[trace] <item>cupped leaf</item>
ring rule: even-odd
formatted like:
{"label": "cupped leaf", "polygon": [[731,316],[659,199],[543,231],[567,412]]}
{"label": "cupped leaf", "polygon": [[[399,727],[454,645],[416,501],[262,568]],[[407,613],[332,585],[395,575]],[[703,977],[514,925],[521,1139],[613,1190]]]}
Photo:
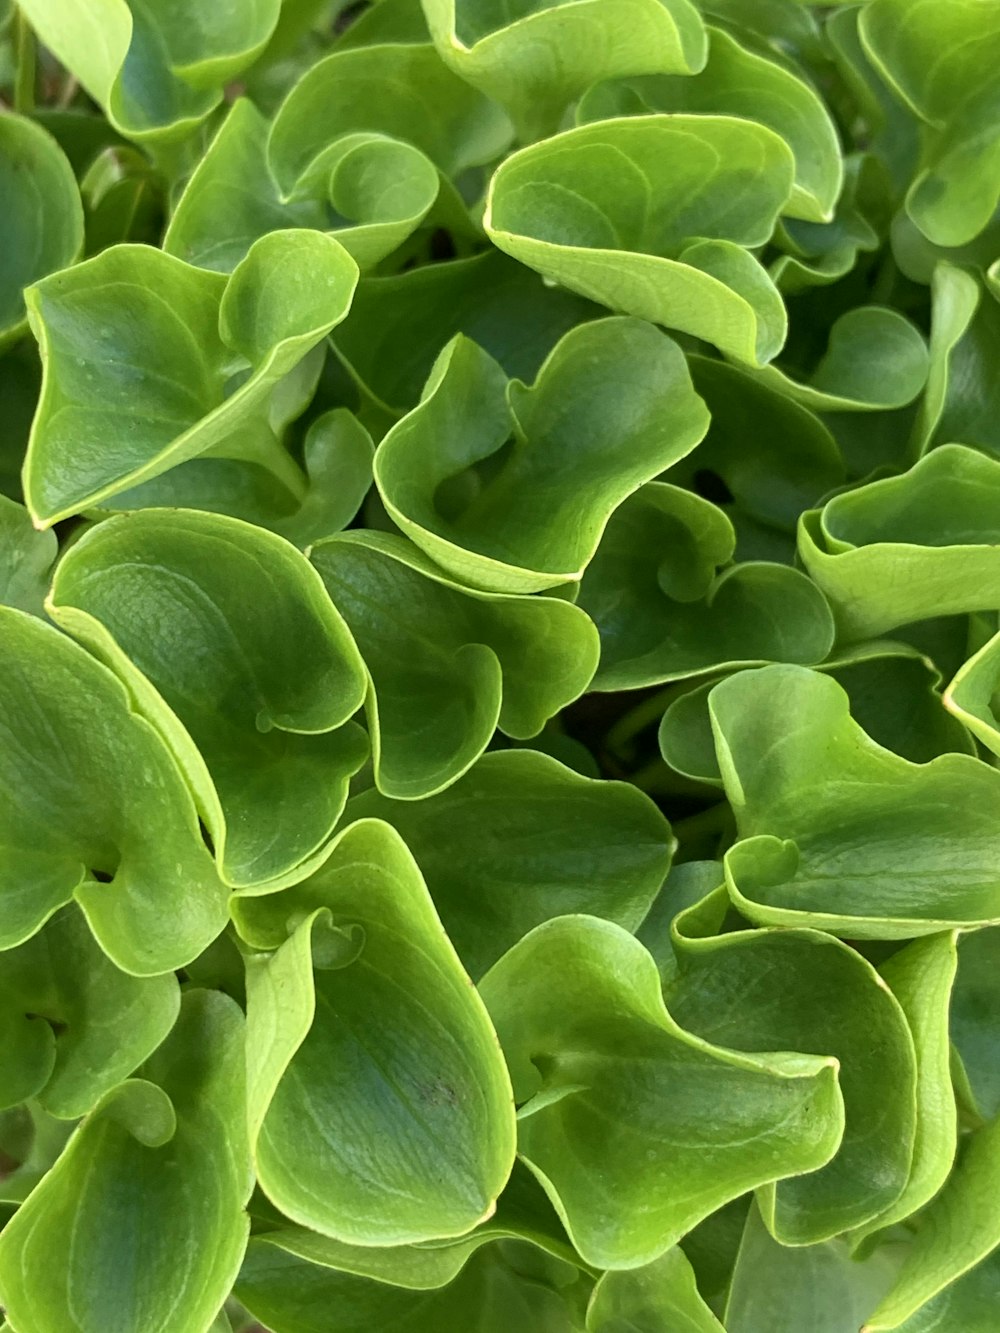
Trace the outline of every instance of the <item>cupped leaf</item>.
{"label": "cupped leaf", "polygon": [[0,943],[8,949],[30,938],[57,909],[76,896],[102,949],[121,969],[141,976],[167,971],[192,960],[220,931],[226,922],[226,893],[200,835],[195,805],[180,769],[155,729],[136,712],[133,697],[113,674],[65,636],[35,618],[10,608],[0,608],[0,715],[6,740],[0,756]]}
{"label": "cupped leaf", "polygon": [[49,582],[51,568],[58,550],[57,538],[50,532],[38,532],[24,507],[0,493],[0,604],[14,607],[36,615],[41,615]]}
{"label": "cupped leaf", "polygon": [[763,367],[755,373],[761,382],[816,412],[884,411],[905,406],[917,399],[928,378],[928,347],[916,326],[899,311],[883,306],[860,305],[839,316],[831,327],[825,352],[807,377],[786,373],[776,365]]}
{"label": "cupped leaf", "polygon": [[47,131],[29,119],[6,111],[0,118],[0,196],[5,201],[0,222],[0,348],[24,332],[28,324],[23,296],[24,289],[47,275],[74,263],[83,247],[83,210],[73,170],[60,147]]}
{"label": "cupped leaf", "polygon": [[[994,422],[990,407],[989,382],[982,365],[983,350],[989,345],[991,331],[1000,332],[1000,310],[993,309],[995,302],[985,301],[982,319],[975,319],[982,295],[980,286],[973,275],[953,264],[941,263],[935,266],[931,283],[932,314],[929,347],[928,381],[914,426],[912,444],[914,453],[920,457],[935,440],[959,439],[976,446],[992,443]],[[978,392],[956,396],[956,385],[975,382]]]}
{"label": "cupped leaf", "polygon": [[651,482],[623,503],[610,520],[600,545],[581,582],[578,604],[596,623],[601,639],[601,658],[593,688],[606,691],[637,688],[714,671],[726,666],[767,661],[820,662],[833,646],[833,620],[823,597],[804,575],[788,566],[761,562],[730,565],[736,540],[732,525],[720,509],[691,492],[665,483]]}
{"label": "cupped leaf", "polygon": [[198,797],[226,881],[240,886],[286,882],[321,855],[346,802],[348,778],[365,762],[366,744],[357,726],[343,726],[364,701],[367,675],[354,641],[307,559],[282,539],[236,520],[185,510],[142,510],[108,519],[85,534],[61,560],[49,603],[53,617],[121,674],[174,753]]}
{"label": "cupped leaf", "polygon": [[831,1059],[798,1054],[744,1054],[717,1048],[680,1028],[664,1007],[656,964],[638,942],[612,923],[577,915],[539,925],[494,966],[480,985],[510,1065],[519,1112],[518,1151],[548,1192],[575,1246],[586,1261],[607,1268],[631,1268],[653,1261],[710,1212],[753,1187],[819,1167],[835,1153],[843,1130],[843,1105]]}
{"label": "cupped leaf", "polygon": [[719,762],[741,839],[725,856],[730,894],[741,913],[756,924],[815,926],[851,938],[897,939],[932,933],[956,926],[990,924],[1000,920],[1000,878],[998,874],[1000,773],[968,755],[946,754],[926,764],[913,764],[874,743],[850,717],[848,696],[832,677],[795,666],[773,666],[734,675],[716,686],[709,700]]}
{"label": "cupped leaf", "polygon": [[333,345],[365,393],[396,417],[416,406],[437,356],[456,333],[463,333],[495,359],[509,376],[531,381],[561,336],[578,323],[604,313],[600,308],[566,289],[547,284],[533,272],[492,248],[487,254],[415,268],[392,276],[362,278],[349,314],[333,336]]}
{"label": "cupped leaf", "polygon": [[384,795],[401,801],[430,796],[459,778],[484,751],[496,727],[519,740],[539,733],[547,719],[586,690],[597,664],[599,645],[596,629],[583,611],[561,599],[478,592],[454,583],[417,549],[396,535],[352,531],[318,544],[310,556],[358,644],[370,678],[367,708],[377,786]]}
{"label": "cupped leaf", "polygon": [[[678,916],[672,928],[679,973],[665,988],[664,1000],[680,1027],[717,1046],[746,1051],[799,1051],[836,1059],[845,1117],[843,1136],[835,1157],[820,1169],[764,1188],[759,1201],[769,1228],[780,1242],[793,1245],[815,1244],[875,1219],[898,1200],[908,1180],[916,1125],[916,1059],[913,1041],[901,1006],[867,960],[831,936],[815,931],[772,930],[740,931],[702,938],[717,922],[700,920],[706,905],[699,905]],[[725,889],[715,893],[720,911],[726,910]]]}
{"label": "cupped leaf", "polygon": [[20,7],[40,38],[101,107],[115,130],[130,139],[160,143],[185,136],[207,117],[222,99],[224,87],[263,51],[277,23],[281,0],[258,0],[246,5],[203,6],[195,0],[130,0],[26,0]]}
{"label": "cupped leaf", "polygon": [[849,154],[843,164],[843,184],[832,218],[824,223],[785,216],[777,228],[776,241],[784,252],[773,261],[769,271],[779,290],[790,295],[833,284],[848,275],[858,263],[860,255],[878,250],[880,246],[881,207],[888,184],[884,167],[872,151]]}
{"label": "cupped leaf", "polygon": [[681,1250],[675,1247],[650,1264],[638,1269],[605,1273],[596,1286],[587,1311],[587,1333],[624,1333],[628,1330],[640,1330],[644,1333],[726,1333],[699,1294],[693,1269]]}
{"label": "cupped leaf", "polygon": [[787,317],[779,294],[749,249],[766,243],[793,187],[794,159],[785,142],[761,124],[724,116],[653,115],[609,120],[573,129],[507,157],[491,181],[484,224],[495,245],[544,276],[604,305],[702,338],[738,361],[757,367],[772,359],[784,341]]}
{"label": "cupped leaf", "polygon": [[[993,1120],[966,1137],[958,1162],[945,1187],[921,1217],[921,1225],[896,1281],[873,1313],[861,1333],[881,1333],[885,1330],[921,1328],[919,1321],[911,1327],[909,1319],[987,1257],[1000,1241],[1000,1120]],[[942,1301],[938,1308],[947,1310],[947,1302]],[[929,1322],[925,1326],[929,1331],[935,1324]]]}
{"label": "cupped leaf", "polygon": [[234,910],[240,931],[255,945],[274,948],[293,927],[294,934],[274,952],[248,958],[249,1119],[258,1180],[265,1193],[290,1219],[336,1239],[366,1246],[397,1245],[463,1234],[490,1214],[513,1165],[514,1121],[509,1079],[485,1010],[442,929],[417,865],[396,832],[377,819],[355,822],[339,837],[325,866],[297,887],[268,897],[237,900]]}
{"label": "cupped leaf", "polygon": [[472,977],[478,977],[533,927],[560,914],[583,913],[606,918],[633,932],[640,925],[668,870],[674,844],[669,826],[649,798],[629,784],[581,777],[551,757],[529,749],[486,753],[464,776],[444,791],[419,802],[392,801],[373,789],[352,799],[347,817],[379,817],[397,828],[420,867],[449,938]]}
{"label": "cupped leaf", "polygon": [[533,386],[507,381],[499,365],[477,345],[460,337],[448,345],[434,366],[420,404],[386,435],[375,456],[375,479],[390,516],[436,563],[467,584],[497,592],[528,593],[580,579],[615,508],[637,488],[694,448],[709,425],[705,406],[692,387],[684,356],[676,344],[653,326],[637,320],[614,318],[583,324],[565,335],[544,363]]}
{"label": "cupped leaf", "polygon": [[772,1333],[777,1329],[807,1328],[817,1333],[856,1333],[893,1281],[900,1257],[891,1250],[880,1250],[863,1262],[851,1256],[847,1243],[837,1238],[809,1246],[784,1246],[773,1240],[755,1206],[749,1213],[733,1273],[725,1313],[727,1333]]}
{"label": "cupped leaf", "polygon": [[640,108],[646,112],[677,112],[737,116],[767,125],[784,139],[795,157],[795,180],[784,210],[785,215],[818,223],[831,220],[844,177],[837,131],[829,112],[813,88],[784,65],[743,46],[722,28],[709,28],[708,62],[698,71],[685,70],[673,77],[660,66],[645,77],[593,87],[577,109],[577,121],[591,121],[629,113]]}
{"label": "cupped leaf", "polygon": [[[128,975],[114,966],[100,949],[77,909],[68,906],[51,919],[41,932],[20,946],[0,953],[0,990],[4,1029],[25,1039],[30,1031],[39,1045],[51,1046],[54,1057],[47,1079],[30,1093],[49,1114],[68,1119],[79,1118],[137,1068],[164,1040],[177,1018],[179,1000],[178,983],[172,974],[142,978]],[[4,1100],[13,1092],[8,1079],[19,1063],[5,1042],[3,1061],[5,1072]]]}
{"label": "cupped leaf", "polygon": [[312,66],[289,93],[274,119],[268,143],[268,157],[278,185],[287,195],[325,158],[330,143],[343,134],[367,131],[412,143],[448,176],[494,160],[505,151],[511,136],[511,126],[503,110],[450,71],[431,44],[389,43],[338,50]]}
{"label": "cupped leaf", "polygon": [[996,549],[1000,536],[1000,462],[960,445],[944,445],[933,450],[901,476],[885,478],[833,497],[822,510],[804,514],[799,525],[799,552],[808,573],[831,601],[841,638],[858,641],[913,622],[939,616],[996,608],[1000,594],[1000,568]]}
{"label": "cupped leaf", "polygon": [[238,100],[184,189],[164,239],[164,250],[193,265],[230,273],[258,238],[275,230],[299,227],[331,232],[364,270],[388,256],[422,224],[439,196],[439,172],[418,148],[377,133],[346,134],[329,144],[322,158],[322,170],[312,166],[307,185],[287,199],[274,179],[267,155],[268,122],[249,100]]}
{"label": "cupped leaf", "polygon": [[25,466],[25,499],[36,523],[46,527],[200,454],[257,458],[289,485],[302,487],[300,470],[277,444],[268,422],[268,407],[276,386],[348,311],[358,268],[337,241],[319,232],[277,231],[259,239],[228,280],[145,246],[116,246],[91,260],[42,281],[28,291],[29,318],[43,351],[44,379]]}
{"label": "cupped leaf", "polygon": [[238,1272],[250,1225],[244,1209],[251,1182],[244,1116],[243,1018],[234,1001],[218,993],[191,991],[183,999],[180,1017],[171,1035],[144,1068],[143,1078],[122,1083],[107,1093],[70,1139],[67,1148],[0,1235],[0,1298],[15,1327],[24,1333],[46,1333],[74,1328],[83,1333],[131,1333],[140,1328],[151,1333],[207,1333]]}
{"label": "cupped leaf", "polygon": [[868,55],[905,103],[931,127],[926,137],[920,168],[907,197],[907,209],[914,221],[934,243],[951,246],[969,243],[989,222],[1000,198],[1000,155],[997,151],[997,131],[1000,121],[995,72],[1000,49],[1000,7],[991,0],[973,5],[963,0],[873,0],[860,11],[860,34]]}
{"label": "cupped leaf", "polygon": [[705,66],[707,38],[703,20],[691,0],[577,0],[531,5],[521,1],[514,6],[465,0],[424,0],[423,8],[440,56],[463,79],[507,107],[525,142],[556,131],[565,110],[592,82],[621,75],[672,72],[690,75]]}
{"label": "cupped leaf", "polygon": [[965,662],[949,685],[944,696],[945,707],[994,754],[1000,754],[1000,721],[997,714],[1000,709],[1000,634],[994,636]]}

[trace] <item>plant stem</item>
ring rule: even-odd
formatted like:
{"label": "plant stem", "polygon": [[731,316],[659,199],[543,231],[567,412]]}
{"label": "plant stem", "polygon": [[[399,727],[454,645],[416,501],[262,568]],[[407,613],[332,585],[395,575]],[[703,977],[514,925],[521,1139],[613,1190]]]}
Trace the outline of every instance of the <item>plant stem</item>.
{"label": "plant stem", "polygon": [[14,91],[14,110],[21,114],[28,115],[34,110],[35,102],[37,48],[35,35],[23,12],[19,8],[16,15],[16,77]]}

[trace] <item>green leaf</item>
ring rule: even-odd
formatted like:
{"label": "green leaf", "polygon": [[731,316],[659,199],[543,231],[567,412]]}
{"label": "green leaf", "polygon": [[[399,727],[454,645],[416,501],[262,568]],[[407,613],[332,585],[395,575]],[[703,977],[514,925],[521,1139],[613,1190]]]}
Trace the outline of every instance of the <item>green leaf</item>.
{"label": "green leaf", "polygon": [[363,270],[372,267],[399,247],[426,219],[439,195],[439,175],[430,160],[414,146],[376,133],[345,134],[330,144],[289,198],[279,189],[267,157],[268,122],[249,100],[238,100],[188,183],[172,217],[164,242],[164,249],[191,264],[231,273],[259,237],[283,228],[304,227],[333,234]]}
{"label": "green leaf", "polygon": [[903,1327],[909,1332],[908,1319],[991,1253],[1000,1239],[1000,1120],[993,1120],[967,1137],[958,1162],[945,1187],[923,1215],[911,1249],[893,1287],[872,1314],[862,1333],[877,1333]]}
{"label": "green leaf", "polygon": [[465,0],[424,0],[424,13],[441,57],[463,79],[507,107],[525,142],[558,130],[563,111],[592,83],[619,75],[672,72],[690,75],[705,66],[707,42],[703,21],[691,0],[583,0],[579,3],[509,4]]}
{"label": "green leaf", "polygon": [[961,935],[958,948],[958,971],[952,994],[950,1014],[950,1032],[965,1084],[977,1113],[985,1120],[1000,1114],[1000,1071],[996,1057],[997,1027],[996,1014],[997,960],[1000,953],[1000,931],[989,929]]}
{"label": "green leaf", "polygon": [[[709,28],[708,60],[698,71],[683,70],[672,77],[661,67],[649,71],[647,77],[630,78],[622,84],[600,85],[590,90],[577,109],[578,124],[629,113],[628,94],[639,99],[643,111],[725,115],[742,117],[770,127],[786,141],[795,158],[795,181],[784,211],[787,216],[818,222],[830,222],[843,180],[843,167],[836,128],[824,104],[810,86],[783,65],[742,46],[723,29]],[[624,73],[641,73],[637,68]]]}
{"label": "green leaf", "polygon": [[506,150],[512,130],[502,110],[450,71],[430,44],[388,43],[336,51],[312,66],[291,91],[274,118],[267,149],[278,186],[288,195],[326,156],[329,145],[344,133],[368,131],[412,143],[448,176],[491,161]]}
{"label": "green leaf", "polygon": [[1000,1292],[1000,1255],[995,1249],[990,1255],[946,1287],[901,1324],[895,1326],[903,1333],[940,1333],[953,1329],[962,1333],[993,1333]]}
{"label": "green leaf", "polygon": [[[992,311],[984,311],[985,319],[974,320],[981,296],[980,286],[971,274],[951,264],[941,263],[935,266],[932,279],[932,315],[927,386],[921,401],[912,441],[915,454],[922,455],[937,437],[942,441],[953,438],[977,445],[984,442],[968,409],[981,411],[986,394],[964,396],[957,403],[953,383],[961,383],[977,370],[978,331],[985,335],[992,324],[1000,325],[1000,317],[988,318]],[[955,417],[955,409],[960,403],[965,419]]]}
{"label": "green leaf", "polygon": [[40,526],[47,526],[200,454],[258,458],[289,485],[302,487],[300,470],[277,444],[267,420],[268,403],[277,385],[348,311],[358,267],[336,241],[322,233],[301,230],[271,233],[258,241],[228,280],[144,246],[119,246],[28,289],[29,316],[43,351],[44,379],[25,467],[25,490],[29,509]]}
{"label": "green leaf", "polygon": [[749,1212],[735,1267],[725,1313],[726,1329],[731,1333],[771,1333],[778,1329],[807,1328],[817,1333],[855,1333],[891,1284],[899,1261],[891,1251],[881,1250],[864,1262],[851,1257],[847,1244],[837,1238],[809,1246],[786,1247],[777,1243],[770,1235],[756,1207]]}
{"label": "green leaf", "polygon": [[997,873],[1000,774],[969,755],[946,754],[926,764],[912,764],[875,744],[849,716],[847,694],[831,677],[794,666],[774,666],[735,675],[717,685],[709,698],[719,762],[741,839],[726,855],[727,882],[736,907],[757,924],[816,926],[850,938],[898,939],[1000,920],[1000,878]]}
{"label": "green leaf", "polygon": [[292,927],[295,933],[274,953],[248,958],[249,1117],[258,1180],[264,1191],[288,1218],[339,1240],[362,1245],[394,1245],[460,1235],[491,1214],[514,1159],[514,1124],[509,1081],[486,1013],[448,941],[415,862],[396,832],[378,819],[352,824],[338,839],[326,864],[305,883],[279,894],[235,902],[238,927],[252,943],[273,948]]}
{"label": "green leaf", "polygon": [[496,727],[519,740],[538,735],[547,719],[582,693],[592,679],[600,649],[596,629],[584,613],[563,599],[478,592],[455,583],[400,537],[372,532],[350,532],[318,544],[310,556],[358,644],[370,677],[367,710],[376,784],[384,796],[408,800],[431,796],[459,778],[484,751]]}
{"label": "green leaf", "polygon": [[344,725],[364,701],[367,675],[353,639],[307,559],[282,539],[236,520],[184,510],[144,510],[112,518],[94,527],[62,558],[49,602],[55,619],[116,670],[138,698],[149,722],[160,731],[197,795],[225,880],[235,885],[274,886],[300,876],[321,859],[347,797],[348,780],[364,761],[367,746],[357,727]]}
{"label": "green leaf", "polygon": [[462,333],[499,362],[508,376],[531,381],[560,337],[579,322],[604,312],[578,295],[546,283],[537,275],[494,249],[473,258],[419,267],[396,275],[362,278],[349,314],[332,339],[334,346],[367,395],[397,417],[416,405],[438,355],[456,333]]}
{"label": "green leaf", "polygon": [[444,791],[419,802],[392,801],[373,789],[354,798],[348,806],[348,818],[379,817],[396,827],[420,866],[447,934],[472,977],[478,977],[533,927],[553,917],[578,912],[604,917],[633,932],[642,921],[669,868],[674,842],[668,825],[649,798],[628,784],[580,777],[554,759],[529,749],[486,753],[464,776]]}
{"label": "green leaf", "polygon": [[766,244],[793,185],[794,160],[785,142],[761,124],[724,116],[656,115],[609,120],[573,129],[507,157],[492,179],[484,223],[493,244],[544,276],[604,305],[710,341],[728,356],[752,366],[763,365],[779,351],[785,337],[786,315],[779,294],[748,248]]}
{"label": "green leaf", "polygon": [[57,909],[76,897],[101,947],[121,969],[142,976],[168,971],[191,960],[221,931],[226,919],[226,893],[200,835],[194,803],[177,764],[153,727],[135,711],[133,698],[119,679],[76,644],[39,620],[10,608],[0,608],[0,720],[7,740],[0,755],[0,942],[7,949],[29,939]]}
{"label": "green leaf", "polygon": [[717,670],[721,667],[765,661],[820,662],[833,646],[833,621],[823,597],[805,576],[788,566],[761,562],[730,565],[736,540],[732,525],[721,510],[691,492],[654,481],[624,502],[610,520],[600,545],[583,578],[578,602],[596,623],[601,637],[601,659],[593,688],[606,691],[638,688]]}
{"label": "green leaf", "polygon": [[653,1261],[699,1221],[728,1200],[776,1178],[816,1169],[834,1154],[843,1131],[843,1108],[832,1060],[797,1054],[754,1055],[722,1050],[682,1030],[664,1008],[656,964],[640,944],[614,924],[582,915],[543,923],[504,956],[480,984],[510,1066],[519,1113],[519,1153],[543,1184],[583,1259],[600,1267],[631,1268]]}
{"label": "green leaf", "polygon": [[566,334],[544,363],[533,386],[507,381],[499,365],[475,344],[459,336],[445,348],[431,372],[421,403],[389,432],[375,454],[375,480],[389,514],[407,536],[456,579],[494,592],[530,593],[580,578],[614,509],[635,490],[692,449],[707,429],[707,412],[693,389],[681,349],[653,326],[636,320],[608,319],[582,325]]}
{"label": "green leaf", "polygon": [[192,0],[171,4],[116,0],[19,0],[19,5],[40,39],[100,106],[116,131],[128,138],[158,144],[188,135],[222,100],[224,85],[249,66],[265,47],[277,22],[280,0],[255,0],[254,4],[206,8]]}
{"label": "green leaf", "polygon": [[[11,1035],[28,1037],[48,1049],[51,1067],[46,1080],[30,1092],[50,1114],[71,1120],[83,1115],[142,1063],[164,1040],[177,1018],[179,1000],[178,983],[172,974],[140,979],[120,971],[105,957],[76,908],[67,907],[51,919],[40,933],[16,948],[0,953],[0,988],[4,1027],[9,1023]],[[7,1052],[2,1059],[7,1074],[18,1062]],[[9,1082],[3,1089],[4,1101],[14,1093]]]}
{"label": "green leaf", "polygon": [[993,3],[970,5],[963,0],[873,0],[860,12],[860,34],[868,55],[899,96],[928,126],[920,168],[907,196],[907,211],[923,232],[937,244],[955,246],[969,242],[989,223],[1000,197],[1000,156],[997,151],[997,129],[1000,124],[1000,105],[997,101],[995,71],[1000,48],[1000,9]]}
{"label": "green leaf", "polygon": [[182,1328],[194,1333],[207,1332],[237,1273],[250,1227],[243,1209],[250,1187],[244,1108],[243,1019],[234,1002],[217,993],[194,991],[185,996],[176,1028],[138,1078],[109,1091],[71,1138],[65,1151],[0,1235],[0,1298],[19,1333],[42,1333],[75,1327],[83,1333],[163,1333]]}
{"label": "green leaf", "polygon": [[27,119],[6,110],[0,118],[0,196],[4,201],[0,233],[0,349],[26,331],[27,319],[22,290],[47,275],[75,262],[83,247],[83,210],[73,171],[62,150],[46,130]]}
{"label": "green leaf", "polygon": [[833,497],[821,511],[809,511],[800,520],[799,553],[808,573],[826,595],[833,608],[840,637],[849,640],[867,639],[893,628],[932,617],[994,608],[997,603],[997,572],[994,549],[1000,533],[1000,503],[996,500],[1000,463],[962,445],[945,445],[933,450],[901,476],[882,479]]}
{"label": "green leaf", "polygon": [[0,604],[12,606],[35,615],[41,615],[50,577],[50,571],[58,550],[57,540],[51,532],[39,532],[34,528],[30,516],[22,506],[0,494]]}
{"label": "green leaf", "polygon": [[693,1270],[681,1250],[675,1247],[647,1266],[629,1271],[605,1273],[596,1286],[587,1313],[587,1333],[726,1333],[699,1295]]}
{"label": "green leaf", "polygon": [[[839,1150],[822,1169],[765,1187],[759,1201],[769,1229],[785,1245],[812,1245],[877,1218],[898,1200],[908,1182],[916,1123],[916,1060],[913,1041],[902,1008],[868,962],[834,938],[817,931],[739,930],[712,938],[716,921],[701,922],[705,904],[681,914],[673,924],[673,942],[680,970],[664,991],[664,1000],[682,1028],[717,1046],[746,1051],[804,1051],[835,1058],[846,1120]],[[716,890],[719,910],[726,906],[725,889]]]}

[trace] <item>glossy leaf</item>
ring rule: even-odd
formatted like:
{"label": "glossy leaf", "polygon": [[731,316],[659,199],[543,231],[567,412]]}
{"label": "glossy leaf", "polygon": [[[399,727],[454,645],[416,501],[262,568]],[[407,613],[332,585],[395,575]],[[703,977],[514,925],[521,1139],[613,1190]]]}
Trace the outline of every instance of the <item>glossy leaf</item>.
{"label": "glossy leaf", "polygon": [[[577,915],[539,925],[490,970],[480,985],[510,1065],[519,1114],[519,1152],[545,1187],[583,1259],[605,1268],[631,1268],[653,1261],[720,1204],[770,1180],[814,1169],[834,1155],[843,1130],[843,1108],[833,1064],[827,1057],[792,1054],[751,1055],[717,1048],[680,1028],[664,1009],[656,965],[640,944],[612,923]],[[561,980],[557,993],[547,980],[549,970]],[[644,1163],[641,1174],[633,1171],[637,1154]]]}
{"label": "glossy leaf", "polygon": [[442,353],[431,373],[420,404],[387,434],[375,456],[375,479],[390,516],[415,543],[450,574],[468,584],[496,592],[529,593],[580,578],[614,509],[640,486],[695,447],[708,425],[704,405],[694,392],[680,348],[652,326],[635,320],[609,319],[583,325],[565,335],[544,363],[533,386],[507,381],[499,365],[475,344],[458,337]]}
{"label": "glossy leaf", "polygon": [[639,1269],[606,1273],[596,1286],[587,1313],[587,1333],[622,1333],[626,1330],[641,1329],[646,1333],[725,1333],[721,1325],[698,1294],[694,1272],[681,1250],[675,1247],[649,1265]]}
{"label": "glossy leaf", "polygon": [[[226,894],[200,836],[194,803],[178,766],[154,728],[135,711],[133,696],[113,674],[73,642],[39,620],[12,609],[0,608],[0,715],[6,739],[0,770],[0,942],[8,949],[30,938],[56,910],[76,897],[104,951],[123,970],[146,976],[184,965],[218,934],[226,921]],[[152,824],[158,830],[155,840],[147,835]]]}
{"label": "glossy leaf", "polygon": [[150,723],[160,731],[195,790],[227,882],[244,886],[286,882],[320,859],[346,800],[348,779],[363,764],[367,746],[357,727],[344,725],[364,702],[366,671],[352,638],[309,562],[282,539],[235,520],[184,510],[143,510],[109,519],[87,532],[60,563],[50,601],[53,617],[116,670],[135,695]]}
{"label": "glossy leaf", "polygon": [[26,501],[34,519],[44,527],[198,455],[256,458],[294,486],[299,470],[277,444],[267,422],[267,405],[277,385],[348,311],[358,268],[338,243],[324,234],[306,231],[274,232],[258,241],[228,280],[146,247],[121,245],[35,286],[28,292],[29,315],[43,351],[44,379],[25,469]]}
{"label": "glossy leaf", "polygon": [[529,749],[486,753],[464,776],[444,791],[419,802],[390,800],[373,789],[354,798],[348,806],[348,818],[377,817],[395,826],[418,862],[448,936],[472,976],[477,978],[533,927],[553,917],[579,912],[604,917],[631,931],[637,929],[667,873],[674,844],[668,825],[648,797],[626,784],[580,777],[554,759]]}
{"label": "glossy leaf", "polygon": [[396,535],[348,532],[315,546],[311,558],[357,642],[370,677],[367,709],[376,782],[384,796],[408,800],[432,795],[460,777],[484,751],[496,727],[519,740],[537,735],[549,717],[585,690],[596,668],[599,647],[596,630],[583,611],[560,599],[479,592],[462,587],[444,575],[423,554]]}
{"label": "glossy leaf", "polygon": [[[0,1298],[18,1330],[31,1333],[75,1327],[83,1333],[130,1333],[135,1329],[208,1331],[236,1275],[250,1226],[243,1209],[250,1183],[243,1112],[243,1019],[235,1003],[222,995],[196,990],[185,997],[177,1027],[139,1077],[109,1091],[73,1135],[64,1153],[0,1235]],[[64,1263],[53,1269],[52,1254],[65,1255]]]}
{"label": "glossy leaf", "polygon": [[786,313],[777,291],[748,248],[765,244],[793,186],[794,160],[785,142],[764,126],[731,117],[674,115],[613,119],[571,130],[508,157],[492,179],[484,224],[494,245],[546,276],[604,305],[710,341],[728,356],[752,366],[765,364],[780,350],[786,331]]}
{"label": "glossy leaf", "polygon": [[441,927],[418,868],[397,833],[377,819],[353,823],[338,839],[326,864],[304,883],[283,893],[236,902],[236,923],[253,945],[278,951],[248,958],[249,1118],[258,1182],[286,1216],[325,1235],[360,1246],[386,1246],[460,1235],[491,1214],[514,1161],[514,1123],[509,1081],[489,1020]]}
{"label": "glossy leaf", "polygon": [[27,512],[21,505],[0,494],[0,603],[40,616],[48,586],[51,567],[57,554],[58,542],[52,533],[36,531]]}

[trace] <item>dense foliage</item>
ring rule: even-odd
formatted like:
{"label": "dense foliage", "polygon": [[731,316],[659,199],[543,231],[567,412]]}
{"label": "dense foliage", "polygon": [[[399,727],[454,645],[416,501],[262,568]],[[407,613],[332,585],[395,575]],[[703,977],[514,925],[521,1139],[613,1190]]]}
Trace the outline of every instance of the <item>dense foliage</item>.
{"label": "dense foliage", "polygon": [[997,1333],[1000,1298],[1000,0],[871,0],[838,8],[795,0],[262,0],[0,0],[0,1235],[0,1306],[13,1333],[686,1333]]}

